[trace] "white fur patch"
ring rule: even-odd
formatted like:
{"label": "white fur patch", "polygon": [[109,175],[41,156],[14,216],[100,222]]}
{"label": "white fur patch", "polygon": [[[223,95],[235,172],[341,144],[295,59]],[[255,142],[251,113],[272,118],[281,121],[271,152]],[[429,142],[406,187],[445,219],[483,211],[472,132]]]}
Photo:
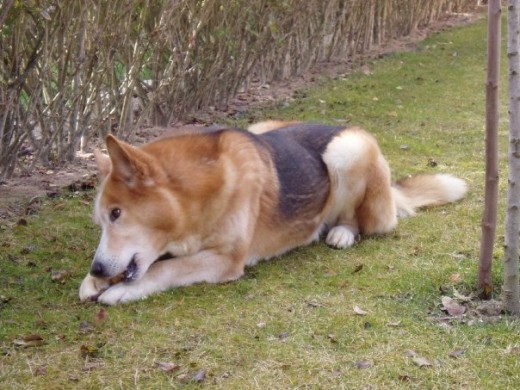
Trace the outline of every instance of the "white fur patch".
{"label": "white fur patch", "polygon": [[352,246],[355,242],[356,235],[359,233],[356,231],[358,230],[346,225],[339,225],[330,229],[327,236],[326,241],[327,244],[336,248],[346,248]]}
{"label": "white fur patch", "polygon": [[[326,219],[327,224],[333,226],[337,224],[352,223],[355,216],[356,203],[359,197],[365,192],[365,179],[351,173],[357,169],[365,163],[368,149],[367,140],[360,134],[354,131],[347,130],[331,141],[323,155],[323,159],[327,166],[332,180],[334,195],[334,201]],[[352,240],[349,238],[344,238],[339,241],[344,245]],[[332,242],[328,245],[336,246]]]}
{"label": "white fur patch", "polygon": [[467,185],[465,181],[449,174],[437,174],[435,176],[440,188],[444,189],[445,200],[448,202],[454,202],[459,200],[463,198],[467,191]]}
{"label": "white fur patch", "polygon": [[331,170],[338,170],[343,171],[347,170],[358,162],[366,155],[367,149],[367,143],[365,138],[356,132],[347,130],[347,131],[334,138],[328,146],[323,156],[323,159],[327,165]]}

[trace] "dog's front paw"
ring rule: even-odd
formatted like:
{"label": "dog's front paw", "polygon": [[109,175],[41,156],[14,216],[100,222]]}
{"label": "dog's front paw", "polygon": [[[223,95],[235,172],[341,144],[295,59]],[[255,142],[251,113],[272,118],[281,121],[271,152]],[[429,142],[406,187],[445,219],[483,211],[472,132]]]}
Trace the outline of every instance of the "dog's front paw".
{"label": "dog's front paw", "polygon": [[327,244],[333,247],[341,249],[343,248],[347,248],[351,246],[355,243],[356,233],[352,228],[346,225],[339,225],[330,229],[327,236],[326,241]]}
{"label": "dog's front paw", "polygon": [[139,287],[132,283],[121,283],[112,286],[102,293],[97,299],[98,302],[108,305],[115,305],[121,303],[125,303],[140,299],[146,297],[146,295],[140,291]]}
{"label": "dog's front paw", "polygon": [[101,293],[105,290],[110,286],[109,282],[103,279],[96,278],[88,274],[81,283],[79,291],[79,297],[82,302],[89,301],[96,301],[100,293]]}

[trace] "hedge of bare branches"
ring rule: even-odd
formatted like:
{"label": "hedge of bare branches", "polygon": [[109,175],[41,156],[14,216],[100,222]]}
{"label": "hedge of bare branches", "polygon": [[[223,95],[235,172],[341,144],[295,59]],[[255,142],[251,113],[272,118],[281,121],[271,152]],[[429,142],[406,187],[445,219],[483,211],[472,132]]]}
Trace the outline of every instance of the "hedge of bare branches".
{"label": "hedge of bare branches", "polygon": [[296,75],[306,70],[317,61],[348,58],[388,39],[404,35],[439,18],[443,13],[464,11],[475,4],[475,0],[130,0],[95,1],[79,0],[4,0],[0,6],[0,177],[11,176],[16,167],[30,169],[20,163],[20,155],[31,152],[33,163],[72,160],[83,139],[94,134],[104,135],[113,130],[125,137],[143,121],[157,125],[165,125],[198,109],[228,101],[254,77],[266,83]]}

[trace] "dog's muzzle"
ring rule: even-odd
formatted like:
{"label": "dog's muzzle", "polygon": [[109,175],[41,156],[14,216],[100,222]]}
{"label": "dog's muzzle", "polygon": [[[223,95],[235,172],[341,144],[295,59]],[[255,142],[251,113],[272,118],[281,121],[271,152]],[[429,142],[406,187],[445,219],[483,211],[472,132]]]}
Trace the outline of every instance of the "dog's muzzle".
{"label": "dog's muzzle", "polygon": [[101,278],[105,277],[105,270],[102,264],[103,263],[97,262],[99,261],[94,261],[92,265],[91,264],[90,274],[93,276]]}

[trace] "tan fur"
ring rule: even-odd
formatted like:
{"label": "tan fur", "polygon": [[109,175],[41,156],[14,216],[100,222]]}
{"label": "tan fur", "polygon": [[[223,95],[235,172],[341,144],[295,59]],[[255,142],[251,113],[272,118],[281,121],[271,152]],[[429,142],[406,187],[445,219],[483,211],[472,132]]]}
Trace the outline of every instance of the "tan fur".
{"label": "tan fur", "polygon": [[267,121],[260,122],[253,124],[248,127],[248,131],[255,134],[261,134],[278,129],[284,127],[298,123],[298,121],[286,121],[271,120]]}
{"label": "tan fur", "polygon": [[[246,135],[237,131],[182,133],[136,148],[111,136],[107,138],[108,157],[96,151],[96,158],[102,179],[94,210],[94,221],[102,227],[100,242],[92,264],[102,266],[103,276],[87,275],[80,288],[80,298],[84,300],[95,299],[106,304],[132,301],[169,288],[205,281],[215,283],[238,279],[244,274],[244,267],[317,239],[322,231],[327,231],[327,244],[343,249],[353,244],[358,234],[382,234],[392,231],[397,223],[397,215],[413,215],[416,208],[460,199],[466,191],[464,182],[448,175],[420,176],[404,180],[391,187],[390,170],[373,136],[358,128],[343,130],[328,143],[322,158],[327,167],[330,188],[324,204],[313,203],[311,199],[307,210],[319,210],[286,218],[279,209],[280,185],[272,157],[265,149],[260,148]],[[263,132],[298,123],[269,121],[258,125],[255,130]],[[131,272],[131,281],[112,284],[120,275]],[[157,262],[157,258],[167,252],[176,258]]]}
{"label": "tan fur", "polygon": [[396,202],[399,216],[411,216],[415,215],[415,210],[421,207],[439,205],[459,200],[466,191],[466,187],[465,183],[450,175],[442,174],[434,175],[419,175],[402,179],[397,182],[393,190],[396,195]]}

